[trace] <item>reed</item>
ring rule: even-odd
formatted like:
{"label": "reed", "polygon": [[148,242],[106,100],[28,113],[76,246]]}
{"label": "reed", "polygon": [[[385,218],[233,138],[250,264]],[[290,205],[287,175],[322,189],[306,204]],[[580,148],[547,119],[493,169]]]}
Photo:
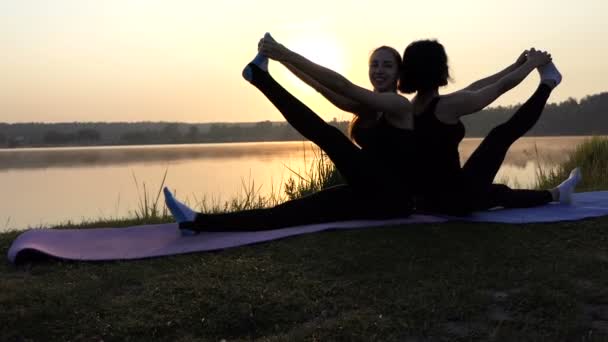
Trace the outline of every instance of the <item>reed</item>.
{"label": "reed", "polygon": [[[312,161],[304,173],[299,172],[287,167],[293,174],[284,184],[284,192],[288,199],[294,199],[302,197],[321,190],[328,187],[344,183],[343,179],[325,152],[317,147],[313,147],[313,157]],[[306,154],[304,156],[305,166],[307,163]]]}
{"label": "reed", "polygon": [[163,202],[159,203],[161,193],[165,183],[168,171],[168,167],[164,173],[163,177],[158,190],[156,191],[156,195],[149,193],[145,182],[142,182],[140,188],[140,184],[134,172],[132,174],[137,192],[138,200],[138,207],[133,212],[135,219],[139,220],[148,221],[161,219],[168,216],[167,209]]}
{"label": "reed", "polygon": [[537,172],[536,188],[541,189],[548,189],[556,186],[569,176],[570,171],[576,167],[580,168],[583,178],[577,187],[577,191],[605,190],[608,189],[608,138],[604,137],[593,137],[577,146],[566,161],[554,168],[549,169],[542,167],[540,163]]}

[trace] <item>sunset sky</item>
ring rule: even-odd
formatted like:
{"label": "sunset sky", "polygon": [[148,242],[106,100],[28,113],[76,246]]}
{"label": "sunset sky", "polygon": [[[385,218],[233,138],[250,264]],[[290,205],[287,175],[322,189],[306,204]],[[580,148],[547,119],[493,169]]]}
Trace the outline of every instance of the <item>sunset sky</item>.
{"label": "sunset sky", "polygon": [[[409,1],[312,0],[295,2],[280,0],[244,1],[173,0],[0,0],[0,122],[131,121],[232,122],[282,120],[282,116],[259,92],[241,78],[241,69],[255,55],[258,39],[267,31],[286,46],[321,64],[336,70],[354,82],[367,87],[367,59],[371,50],[380,45],[390,45],[401,51],[412,40],[435,37],[446,46],[454,81],[444,92],[463,87],[512,63],[521,51],[532,46],[550,51],[565,80],[551,97],[552,102],[608,91],[608,0],[552,1],[511,0]],[[299,82],[277,63],[271,63],[270,71],[286,87],[325,118],[349,119],[349,115],[334,108],[313,91]],[[539,78],[533,73],[521,86],[502,97],[496,104],[516,104],[530,96]]]}

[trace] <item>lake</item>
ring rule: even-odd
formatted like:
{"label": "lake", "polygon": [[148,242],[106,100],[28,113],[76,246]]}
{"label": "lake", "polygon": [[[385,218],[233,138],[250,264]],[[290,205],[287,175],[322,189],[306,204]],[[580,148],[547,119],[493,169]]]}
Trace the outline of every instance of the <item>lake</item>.
{"label": "lake", "polygon": [[[139,207],[145,190],[149,198],[155,199],[166,171],[165,184],[175,191],[179,199],[186,200],[195,207],[201,203],[222,203],[242,194],[245,186],[255,188],[259,194],[283,193],[282,184],[296,172],[306,173],[316,153],[309,142],[270,142],[261,143],[208,144],[100,147],[12,149],[0,149],[0,187],[4,194],[0,200],[0,230],[47,226],[69,221],[76,222],[132,216]],[[534,184],[539,163],[544,167],[551,167],[565,160],[569,152],[587,137],[533,137],[520,139],[511,149],[495,181],[506,182],[514,187],[525,188]],[[465,139],[461,146],[461,156],[464,162],[482,139]]]}

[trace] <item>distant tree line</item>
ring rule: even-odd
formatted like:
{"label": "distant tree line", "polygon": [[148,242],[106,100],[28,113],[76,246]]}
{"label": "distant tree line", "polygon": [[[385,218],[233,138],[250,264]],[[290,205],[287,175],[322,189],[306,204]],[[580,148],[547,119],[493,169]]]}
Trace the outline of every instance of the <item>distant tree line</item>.
{"label": "distant tree line", "polygon": [[[0,123],[0,147],[39,146],[111,145],[136,144],[157,144],[272,141],[302,140],[304,138],[285,122],[276,122],[264,121],[255,123],[202,123],[198,124],[169,122],[138,122],[132,123],[120,122],[106,123],[102,122],[70,123],[20,123],[14,124]],[[608,92],[586,97],[578,102],[572,98],[557,104],[547,105],[540,120],[528,135],[536,136],[559,135],[608,135]],[[495,126],[505,121],[518,109],[519,105],[489,108],[477,113],[463,118],[468,137],[483,137]],[[330,123],[346,133],[348,122],[334,119]]]}
{"label": "distant tree line", "polygon": [[81,129],[73,133],[67,133],[51,130],[45,133],[43,140],[45,144],[53,145],[72,144],[82,144],[89,145],[97,143],[101,140],[101,134],[97,130],[93,129]]}
{"label": "distant tree line", "polygon": [[[294,128],[284,122],[276,122],[265,121],[246,126],[235,124],[211,124],[205,132],[201,132],[197,126],[190,126],[184,131],[179,129],[179,125],[174,123],[168,124],[161,129],[155,130],[151,129],[127,132],[120,136],[121,143],[130,144],[173,143],[214,143],[237,142],[283,141],[301,140],[304,139]],[[335,120],[330,123],[345,131],[348,123]]]}
{"label": "distant tree line", "polygon": [[[578,102],[572,98],[557,104],[547,104],[539,121],[529,133],[528,136],[589,135],[608,135],[608,93],[601,94],[585,97]],[[508,119],[521,106],[504,106],[487,109],[462,119],[467,129],[467,135],[473,137],[485,136],[492,128]]]}

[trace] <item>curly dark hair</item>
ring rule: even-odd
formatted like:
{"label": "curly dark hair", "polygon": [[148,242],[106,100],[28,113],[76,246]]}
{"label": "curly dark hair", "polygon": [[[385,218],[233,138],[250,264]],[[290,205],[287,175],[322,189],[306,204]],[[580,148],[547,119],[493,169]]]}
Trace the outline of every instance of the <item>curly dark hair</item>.
{"label": "curly dark hair", "polygon": [[413,93],[419,91],[430,90],[447,85],[450,78],[448,64],[448,57],[442,44],[435,40],[420,40],[411,43],[406,48],[403,55],[403,59],[400,70],[399,87],[399,91],[405,93]]}

